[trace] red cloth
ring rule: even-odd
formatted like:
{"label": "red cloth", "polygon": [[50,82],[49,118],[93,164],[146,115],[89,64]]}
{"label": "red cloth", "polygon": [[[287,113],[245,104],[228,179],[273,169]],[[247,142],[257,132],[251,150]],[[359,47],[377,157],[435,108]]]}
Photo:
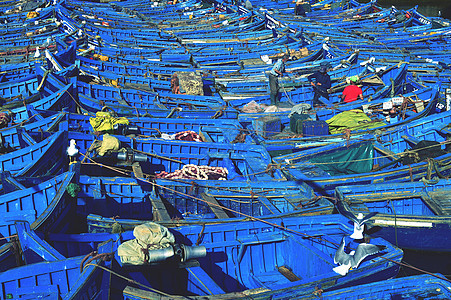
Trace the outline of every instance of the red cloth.
{"label": "red cloth", "polygon": [[352,102],[358,99],[358,96],[363,93],[361,88],[356,85],[348,85],[344,90],[342,94],[343,94],[344,98],[344,102],[347,103]]}
{"label": "red cloth", "polygon": [[175,139],[179,140],[190,141],[202,142],[200,135],[193,131],[183,131],[175,134]]}

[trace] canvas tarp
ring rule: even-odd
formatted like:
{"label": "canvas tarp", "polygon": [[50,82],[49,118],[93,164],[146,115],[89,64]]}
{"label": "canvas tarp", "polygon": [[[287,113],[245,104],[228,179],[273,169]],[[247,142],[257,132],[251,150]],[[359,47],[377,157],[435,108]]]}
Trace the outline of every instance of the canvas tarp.
{"label": "canvas tarp", "polygon": [[359,144],[359,147],[352,147],[341,149],[332,153],[322,154],[311,158],[309,162],[315,163],[320,168],[327,172],[330,176],[356,174],[365,173],[371,171],[373,167],[373,144],[370,142]]}
{"label": "canvas tarp", "polygon": [[109,154],[113,151],[116,151],[120,149],[120,142],[117,138],[107,133],[103,135],[103,140],[101,141],[99,140],[95,140],[90,146],[88,150],[88,152],[92,152],[93,151],[97,152],[99,156],[104,156],[105,154]]}
{"label": "canvas tarp", "polygon": [[93,129],[93,131],[113,133],[113,128],[115,124],[123,124],[127,125],[129,124],[129,120],[127,118],[123,117],[113,117],[107,112],[98,111],[95,118],[90,118],[90,120],[89,121]]}
{"label": "canvas tarp", "polygon": [[346,111],[336,115],[330,119],[325,121],[329,124],[329,132],[332,134],[342,133],[345,129],[355,130],[359,130],[375,128],[386,125],[384,122],[371,120],[363,111],[358,109]]}

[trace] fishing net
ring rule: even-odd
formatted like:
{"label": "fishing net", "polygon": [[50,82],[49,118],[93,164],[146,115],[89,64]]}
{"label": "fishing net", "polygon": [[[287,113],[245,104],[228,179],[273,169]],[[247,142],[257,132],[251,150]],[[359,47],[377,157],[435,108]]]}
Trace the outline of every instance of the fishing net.
{"label": "fishing net", "polygon": [[[183,94],[194,95],[204,95],[203,88],[203,84],[202,77],[194,72],[175,72],[173,76],[173,82],[171,79],[171,85],[174,84],[173,91],[175,90],[179,90],[179,93]],[[174,80],[176,76],[178,80]],[[178,89],[177,88],[178,85]]]}
{"label": "fishing net", "polygon": [[155,175],[157,178],[172,179],[182,179],[205,180],[227,180],[228,169],[223,167],[201,166],[191,164],[187,164],[189,165],[184,165],[182,169],[169,173],[164,171]]}
{"label": "fishing net", "polygon": [[[307,56],[310,54],[308,49],[305,47],[304,47],[297,50],[295,49],[290,49],[287,51],[292,60],[294,60],[302,58]],[[271,59],[276,60],[283,57],[283,56],[287,54],[286,52],[281,52],[270,56]]]}
{"label": "fishing net", "polygon": [[67,185],[66,190],[70,197],[75,198],[81,190],[80,186],[74,183],[71,183]]}

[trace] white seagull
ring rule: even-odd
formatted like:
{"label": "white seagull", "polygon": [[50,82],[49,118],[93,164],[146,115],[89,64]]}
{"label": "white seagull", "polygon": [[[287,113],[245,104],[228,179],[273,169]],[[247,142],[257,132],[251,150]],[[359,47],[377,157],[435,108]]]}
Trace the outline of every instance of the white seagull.
{"label": "white seagull", "polygon": [[70,144],[66,151],[68,156],[69,156],[70,162],[70,164],[75,162],[76,160],[76,156],[78,155],[79,151],[76,146],[76,141],[73,139],[71,139],[70,142]]}
{"label": "white seagull", "polygon": [[39,49],[39,47],[36,47],[36,52],[35,50],[34,58],[39,58],[41,55]]}
{"label": "white seagull", "polygon": [[375,254],[386,248],[385,246],[379,245],[375,245],[364,243],[359,244],[356,251],[352,251],[348,254],[344,252],[345,242],[345,237],[343,237],[342,241],[335,254],[334,259],[334,263],[340,266],[333,268],[335,272],[343,276],[347,274],[351,268],[357,268],[359,265],[367,256]]}
{"label": "white seagull", "polygon": [[371,217],[375,216],[378,212],[371,212],[364,216],[362,213],[358,213],[357,217],[351,212],[345,209],[344,204],[340,201],[338,201],[336,205],[338,212],[349,219],[354,222],[354,231],[350,237],[354,239],[363,239],[363,233],[365,224],[364,223],[368,221]]}

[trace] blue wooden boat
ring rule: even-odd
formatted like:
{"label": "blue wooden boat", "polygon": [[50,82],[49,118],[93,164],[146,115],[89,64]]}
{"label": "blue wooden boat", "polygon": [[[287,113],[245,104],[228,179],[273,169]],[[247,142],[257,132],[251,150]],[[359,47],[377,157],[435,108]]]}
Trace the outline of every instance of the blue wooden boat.
{"label": "blue wooden boat", "polygon": [[[385,73],[380,84],[366,90],[365,95],[380,99],[367,104],[383,106],[384,98],[400,93],[430,91],[433,100],[432,85],[449,78],[449,27],[411,10],[382,9],[373,1],[365,5],[354,1],[311,1],[312,9],[307,18],[294,17],[291,0],[268,1],[263,9],[251,11],[225,3],[201,8],[198,0],[162,5],[131,0],[106,4],[67,0],[53,5],[27,3],[21,11],[13,7],[18,4],[5,0],[0,8],[0,61],[5,63],[0,68],[0,93],[4,98],[21,97],[35,108],[27,108],[19,100],[9,102],[19,124],[0,130],[3,143],[8,142],[16,151],[1,155],[2,170],[27,177],[14,177],[5,172],[1,174],[0,190],[6,206],[21,209],[2,214],[3,235],[28,231],[19,244],[42,253],[41,259],[24,247],[22,259],[28,266],[14,270],[13,238],[0,241],[0,276],[2,297],[78,299],[83,298],[175,298],[184,297],[220,299],[253,298],[311,298],[319,292],[330,298],[397,295],[396,284],[412,297],[446,298],[450,285],[427,286],[424,291],[413,290],[414,285],[423,285],[413,277],[409,281],[362,285],[367,282],[395,276],[398,266],[382,257],[400,261],[402,253],[375,235],[373,242],[388,246],[386,251],[367,260],[343,278],[331,271],[336,244],[352,230],[352,225],[340,215],[308,218],[299,215],[330,212],[331,204],[314,197],[312,191],[331,196],[337,186],[349,197],[371,196],[370,207],[349,200],[354,212],[380,211],[369,223],[400,246],[415,248],[415,239],[427,234],[417,234],[409,240],[401,237],[420,232],[403,225],[430,223],[435,232],[426,236],[433,239],[440,228],[448,228],[446,193],[448,182],[443,178],[433,185],[433,175],[446,176],[450,173],[448,153],[429,160],[403,164],[404,159],[423,140],[442,142],[442,151],[451,131],[446,125],[451,119],[449,112],[425,117],[437,110],[433,101],[420,113],[408,113],[401,123],[384,126],[373,135],[351,135],[347,141],[336,137],[269,141],[255,135],[248,135],[243,145],[230,145],[255,116],[238,116],[238,111],[225,104],[240,107],[246,101],[268,102],[264,73],[270,66],[262,63],[250,65],[263,54],[270,55],[306,47],[312,55],[288,63],[287,68],[301,75],[295,82],[280,80],[287,90],[281,101],[311,102],[311,90],[303,78],[325,60],[337,65],[336,78],[357,73],[375,75],[359,66],[345,67],[375,57],[374,67],[397,65]],[[80,258],[66,258],[88,253],[110,237],[118,241],[110,249],[130,237],[130,231],[119,235],[56,235],[50,231],[84,231],[87,224],[92,231],[127,229],[139,222],[143,219],[152,219],[168,226],[193,225],[174,230],[178,241],[189,245],[204,244],[209,255],[179,269],[167,264],[135,267],[115,265],[115,271],[174,296],[166,296],[139,290],[136,285],[125,288],[125,283],[91,266],[81,273],[74,270]],[[142,136],[118,138],[138,156],[138,150],[148,153],[142,163],[114,161],[142,179],[141,171],[154,175],[163,170],[171,172],[188,163],[223,166],[234,170],[228,181],[177,181],[158,179],[149,184],[143,180],[105,176],[117,174],[84,162],[81,176],[67,171],[65,149],[71,136],[77,140],[83,154],[94,139],[87,116],[72,114],[76,110],[86,114],[108,108],[129,119]],[[199,97],[171,95],[169,78],[175,71],[209,73],[203,80],[212,88],[213,96]],[[76,204],[71,197],[66,211],[53,203],[30,208],[28,200],[60,195],[68,200],[61,177],[65,174],[74,174],[64,183],[77,182],[83,188],[77,199],[76,224],[69,224],[61,217]],[[370,155],[365,158],[355,156],[350,160],[372,161],[366,172],[352,171],[352,161],[338,170],[348,169],[352,173],[338,176],[321,169],[339,156],[362,150]],[[160,133],[171,134],[191,129],[203,135],[205,143],[163,142]],[[37,47],[46,52],[50,74],[40,68],[36,71],[22,61],[31,60]],[[273,164],[266,150],[256,143],[278,151],[282,147],[321,147],[275,158]],[[74,77],[79,72],[103,78],[100,82],[120,81],[119,88],[85,84]],[[28,219],[37,231],[12,229],[12,223],[21,218]],[[384,188],[391,197],[389,204],[378,199],[372,188]],[[49,285],[49,269],[68,272]],[[317,111],[318,120],[329,118],[339,111],[335,109]],[[303,237],[268,224],[274,223],[315,237]],[[431,240],[435,250],[449,249],[445,241]],[[60,253],[34,242],[40,235]],[[36,5],[42,5],[38,18],[27,15]],[[214,81],[228,85],[229,91],[221,91]],[[285,125],[288,119],[286,114],[274,113]],[[356,284],[363,288],[357,296],[351,289]],[[415,182],[424,177],[428,185],[421,187]],[[353,108],[365,104],[357,102],[339,109]],[[394,18],[398,13],[410,15],[403,20]],[[333,95],[325,105],[331,107],[335,102]],[[399,189],[397,195],[389,189],[394,185]],[[244,222],[261,217],[263,222]],[[274,178],[266,172],[275,167]],[[413,74],[421,83],[410,82]],[[327,36],[328,47],[320,48]],[[399,61],[410,62],[401,67]],[[31,38],[22,38],[31,31]]]}
{"label": "blue wooden boat", "polygon": [[[413,128],[399,131],[395,130],[383,133],[374,140],[371,136],[358,141],[354,140],[350,141],[307,150],[292,154],[280,156],[273,159],[284,171],[289,180],[301,180],[312,186],[317,193],[332,195],[335,187],[342,185],[351,185],[398,182],[416,181],[426,176],[428,172],[436,171],[445,176],[450,172],[447,163],[451,158],[448,152],[440,152],[442,148],[440,143],[435,151],[437,155],[433,160],[437,165],[437,169],[426,161],[410,161],[401,159],[411,148],[423,140],[440,142],[445,141],[448,129],[445,124],[442,128],[422,126],[421,121],[414,128],[418,129],[413,132]],[[335,172],[331,170],[337,168]]]}
{"label": "blue wooden boat", "polygon": [[[184,110],[178,106],[171,109],[164,108],[155,108],[139,107],[128,105],[128,103],[118,104],[113,104],[116,102],[112,100],[108,104],[108,108],[114,111],[119,115],[124,116],[135,116],[150,115],[156,117],[180,117],[178,116],[189,118],[223,118],[236,119],[238,112],[233,109],[225,107],[218,107],[214,110],[210,108],[205,108],[194,110]],[[101,100],[94,99],[82,94],[76,95],[69,94],[67,95],[72,101],[67,105],[72,108],[76,103],[78,109],[97,112],[105,108],[105,103]],[[66,85],[58,78],[49,74],[45,80],[50,82],[53,89],[67,89],[71,88],[72,84]],[[57,90],[52,91],[53,98],[59,98],[66,94],[57,92]],[[42,68],[38,68],[37,70],[43,78],[46,74]],[[136,92],[135,96],[139,99],[140,95]],[[46,103],[46,107],[51,109],[53,108]],[[53,105],[55,105],[55,100],[49,102]],[[59,102],[56,103],[61,106],[63,104]],[[37,108],[42,108],[38,106]]]}
{"label": "blue wooden boat", "polygon": [[[185,226],[169,230],[175,237],[175,243],[190,246],[205,246],[206,256],[195,261],[188,258],[182,265],[170,260],[144,265],[123,264],[116,251],[115,259],[119,264],[113,264],[113,270],[142,284],[172,295],[188,295],[210,297],[246,298],[251,294],[261,297],[276,296],[285,299],[311,294],[320,286],[326,291],[390,278],[396,275],[399,268],[397,264],[402,258],[402,251],[381,239],[373,239],[372,243],[385,246],[385,250],[364,260],[356,270],[352,270],[345,276],[341,276],[331,270],[334,266],[333,257],[339,240],[352,231],[351,227],[343,225],[344,216],[336,215],[296,218],[274,218],[267,223],[255,222],[235,222],[224,224],[197,226]],[[79,237],[72,235],[49,235],[47,240],[65,253],[76,255],[89,248],[89,244],[97,243],[102,238],[109,238],[117,235],[95,234],[83,234]],[[116,292],[122,293],[127,283],[114,277],[110,281],[113,295]],[[121,234],[116,241],[116,246],[134,237],[132,232],[128,231]],[[294,259],[293,254],[300,252],[305,254]],[[357,243],[351,241],[350,248],[357,247]],[[31,234],[37,241],[39,236]],[[284,226],[279,226],[280,221]]]}
{"label": "blue wooden boat", "polygon": [[[166,118],[134,117],[128,119],[132,126],[120,127],[110,131],[115,134],[120,135],[127,135],[134,134],[138,136],[159,138],[163,134],[172,135],[184,131],[193,131],[200,134],[204,141],[212,143],[231,143],[244,129],[237,120],[221,119],[176,119]],[[89,134],[95,133],[90,121],[94,116],[83,115],[64,111],[60,112],[56,112],[48,110],[38,110],[31,105],[27,107],[27,111],[30,118],[23,122],[22,126],[26,131],[31,132],[41,131],[48,132],[53,132],[57,130],[64,131],[72,131]],[[0,134],[5,137],[4,131],[8,131],[12,138],[14,135],[13,127],[17,127],[20,125],[15,125],[4,129],[0,130]],[[246,142],[253,143],[252,137],[246,135]],[[9,140],[5,139],[6,143]]]}
{"label": "blue wooden boat", "polygon": [[27,186],[15,180],[11,177],[4,181],[2,185],[4,194],[0,196],[0,206],[2,213],[2,218],[0,226],[0,236],[10,239],[11,235],[15,234],[14,220],[28,220],[32,227],[44,231],[57,230],[58,224],[63,224],[61,220],[74,204],[66,192],[66,188],[70,183],[74,176],[74,172],[67,172],[53,178],[31,186]]}
{"label": "blue wooden boat", "polygon": [[[231,97],[235,94],[255,93],[256,92],[269,94],[268,81],[265,76],[257,77],[256,75],[251,77],[247,77],[215,78],[215,87],[220,91],[223,96]],[[333,70],[328,73],[331,78],[331,82],[338,82],[342,81],[343,77],[349,77],[355,75],[359,75],[361,76],[367,72],[367,66],[361,66],[360,64],[348,65],[344,63],[341,65],[337,65]],[[286,91],[291,91],[294,89],[309,85],[306,74],[301,75],[289,78],[285,77],[280,77],[280,84],[283,85]],[[234,101],[232,106],[242,107],[241,106],[238,101]],[[220,88],[216,87],[219,83]],[[227,93],[222,90],[227,90]]]}
{"label": "blue wooden boat", "polygon": [[[50,92],[45,90],[52,85],[49,84],[44,87],[41,97],[32,97],[33,101],[27,103],[37,109],[44,109],[61,110],[64,108],[70,109],[74,107],[74,103],[72,93],[73,89],[71,84],[66,85],[62,85],[56,90]],[[14,116],[14,121],[19,122],[26,121],[29,117],[27,111],[26,106],[22,105],[23,106],[11,107],[10,110]],[[51,81],[51,79],[48,80]]]}
{"label": "blue wooden boat", "polygon": [[[241,51],[235,51],[232,53],[225,51],[222,53],[216,53],[218,52],[217,48],[207,48],[208,51],[192,51],[193,59],[198,67],[208,69],[208,66],[216,65],[220,65],[227,69],[227,65],[242,65],[245,69],[251,66],[254,68],[259,67],[263,69],[268,69],[268,65],[261,59],[261,53],[266,53],[270,58],[281,53],[280,46],[278,45],[274,45],[270,48],[269,46],[265,48],[259,47],[257,52],[249,52],[244,49]],[[299,64],[304,62],[308,62],[325,57],[323,49],[321,48],[321,44],[309,45],[300,40],[299,42],[293,42],[285,44],[286,48],[293,49],[306,48],[313,53],[306,57],[299,58],[295,63]],[[258,76],[262,74],[254,74]]]}
{"label": "blue wooden boat", "polygon": [[206,109],[218,110],[222,107],[226,105],[223,100],[216,96],[185,95],[179,94],[173,94],[168,91],[167,93],[154,93],[149,91],[143,90],[126,89],[118,87],[101,85],[88,84],[81,82],[77,82],[78,93],[102,101],[107,105],[115,103],[123,103],[137,109],[149,109],[156,108],[171,109],[175,107],[179,107],[183,109],[189,109],[193,110],[205,108]]}
{"label": "blue wooden boat", "polygon": [[[78,182],[82,190],[78,195],[78,204],[77,208],[81,218],[91,220],[99,218],[95,225],[93,221],[88,221],[88,226],[93,230],[94,226],[98,226],[111,231],[115,224],[121,224],[122,230],[131,230],[129,223],[139,224],[149,220],[158,221],[168,227],[192,224],[231,222],[237,218],[241,220],[243,216],[270,218],[275,215],[279,216],[324,214],[331,213],[333,208],[330,203],[322,199],[315,198],[310,187],[290,182],[280,182],[276,185],[270,185],[267,181],[249,182],[224,182],[212,180],[204,181],[198,180],[189,182],[162,180],[156,180],[155,185],[151,182],[142,180],[118,177],[94,177],[81,175]],[[115,216],[113,221],[109,216]],[[92,214],[102,215],[96,217]]]}
{"label": "blue wooden boat", "polygon": [[[207,182],[200,180],[195,180],[190,182],[179,180],[177,181],[161,179],[155,181],[158,194],[166,201],[177,207],[181,206],[191,208],[193,200],[201,199],[207,202],[196,201],[196,213],[188,212],[187,208],[183,211],[178,211],[182,214],[177,214],[177,218],[192,219],[198,219],[219,218],[219,215],[226,218],[233,218],[240,217],[244,214],[254,216],[262,216],[274,214],[295,213],[297,210],[304,215],[315,214],[322,214],[330,211],[330,208],[322,201],[314,196],[313,191],[308,185],[287,181],[281,181],[276,184],[271,184],[265,181],[249,182],[238,182],[235,184],[231,182],[211,181]],[[209,201],[215,200],[223,207],[226,214],[218,213],[210,206]]]}
{"label": "blue wooden boat", "polygon": [[62,110],[63,108],[70,109],[74,107],[73,85],[64,83],[52,74],[48,73],[41,69],[40,63],[33,66],[33,73],[23,78],[18,79],[14,82],[6,82],[1,84],[3,95],[9,97],[14,95],[15,100],[8,102],[3,105],[2,109],[7,110],[14,115],[14,121],[19,122],[26,121],[29,117],[26,109],[26,105],[32,105],[37,109],[44,109]]}
{"label": "blue wooden boat", "polygon": [[81,111],[87,113],[100,111],[103,109],[108,108],[120,116],[136,116],[134,117],[147,116],[161,118],[180,118],[203,119],[210,118],[214,119],[218,118],[225,119],[237,119],[239,113],[234,109],[221,107],[216,110],[208,109],[188,110],[184,110],[180,108],[166,109],[158,109],[154,108],[150,109],[144,108],[135,108],[129,105],[115,104],[111,103],[106,107],[103,102],[80,94],[78,99],[81,107]]}
{"label": "blue wooden boat", "polygon": [[74,177],[74,172],[67,172],[60,175],[45,180],[19,180],[2,172],[2,180],[0,202],[0,208],[2,212],[2,218],[0,221],[0,234],[2,238],[0,245],[0,270],[3,271],[19,266],[22,260],[17,255],[17,250],[14,246],[15,237],[12,235],[17,234],[15,221],[20,220],[24,220],[31,224],[31,229],[37,229],[47,232],[63,232],[68,228],[65,219],[70,212],[75,209],[75,204],[72,198],[67,193],[66,188],[70,184]]}
{"label": "blue wooden boat", "polygon": [[101,258],[111,251],[112,245],[111,241],[106,241],[98,247],[98,255],[87,262],[89,255],[84,255],[67,258],[55,250],[47,243],[39,238],[34,232],[29,230],[28,224],[19,225],[19,238],[23,252],[24,258],[29,260],[29,264],[0,272],[0,278],[1,286],[0,291],[5,299],[89,299],[102,298],[108,295],[108,290],[109,286],[106,277],[100,268],[107,264]]}
{"label": "blue wooden boat", "polygon": [[11,64],[6,64],[6,63],[1,65],[0,68],[2,82],[25,77],[34,72],[34,62],[21,62],[23,63]]}
{"label": "blue wooden boat", "polygon": [[8,171],[14,174],[28,176],[35,176],[50,175],[56,173],[66,161],[63,154],[67,146],[67,134],[64,132],[58,132],[44,139],[37,141],[25,132],[15,129],[19,133],[15,137],[19,139],[18,144],[10,144],[10,147],[17,147],[17,150],[4,154],[0,156],[0,171]]}
{"label": "blue wooden boat", "polygon": [[[320,290],[314,295],[308,296],[304,296],[303,299],[313,300],[319,298],[335,300],[348,299],[379,299],[390,300],[397,297],[416,299],[440,299],[445,300],[451,298],[450,289],[450,285],[449,281],[445,280],[443,275],[439,274],[433,274],[442,278],[431,275],[422,275],[403,277],[366,284],[359,285],[357,290],[355,286],[331,291],[324,292]],[[129,299],[146,299],[147,293],[131,287],[127,287],[124,291],[124,295]]]}
{"label": "blue wooden boat", "polygon": [[4,98],[13,98],[18,97],[22,94],[22,97],[26,98],[37,92],[38,83],[36,75],[31,74],[26,77],[0,84],[0,95]]}
{"label": "blue wooden boat", "polygon": [[99,277],[100,269],[93,266],[89,266],[82,272],[80,272],[80,264],[83,260],[84,256],[51,262],[44,262],[25,266],[5,271],[0,274],[0,281],[2,285],[1,293],[11,299],[19,298],[26,299],[81,299],[78,297],[86,297],[86,299],[91,299],[97,296],[101,290],[101,282],[91,281],[91,276]]}
{"label": "blue wooden boat", "polygon": [[[379,78],[378,83],[369,83],[363,94],[365,98],[373,100],[388,97],[392,95],[400,94],[404,93],[404,87],[408,85],[405,82],[407,71],[407,65],[401,65],[403,66],[393,65],[390,67],[385,67],[385,70],[380,70],[371,72],[370,68],[361,74],[363,78]],[[308,103],[313,107],[313,100],[314,92],[312,87],[303,80],[304,85],[280,93],[280,101],[290,103],[290,101],[296,104],[303,103]],[[340,97],[342,89],[346,86],[341,82],[333,84],[331,90],[333,91],[330,95],[330,99],[321,98],[322,106],[325,107],[333,107],[337,105],[339,107],[343,104]],[[268,97],[260,95],[254,97],[250,94],[244,97],[230,98],[237,100],[229,101],[229,104],[234,107],[241,107],[251,101],[256,101],[257,103],[269,105]],[[308,70],[307,73],[311,73],[320,66],[318,62],[315,66],[308,66]],[[394,88],[393,93],[392,92],[392,87]]]}
{"label": "blue wooden boat", "polygon": [[451,248],[448,239],[443,238],[450,229],[451,223],[450,209],[451,203],[448,196],[450,184],[448,179],[429,180],[425,177],[423,181],[392,184],[376,184],[365,186],[346,186],[336,187],[335,196],[344,206],[355,214],[373,212],[379,213],[367,223],[370,228],[366,231],[373,236],[381,237],[403,248],[416,250],[449,252]]}
{"label": "blue wooden boat", "polygon": [[[269,152],[274,151],[291,151],[295,152],[307,148],[339,142],[349,138],[357,138],[362,135],[371,133],[377,131],[391,131],[397,128],[400,130],[406,126],[412,126],[419,122],[423,122],[426,116],[435,114],[439,92],[438,86],[421,89],[411,93],[402,95],[408,99],[417,99],[413,101],[422,101],[424,106],[423,110],[419,111],[414,104],[404,110],[404,113],[399,114],[394,118],[387,121],[386,115],[384,115],[382,107],[384,102],[390,102],[392,98],[384,98],[379,100],[369,101],[359,101],[343,105],[341,109],[318,109],[310,115],[312,119],[326,121],[337,114],[355,109],[360,113],[362,106],[373,111],[370,116],[370,124],[361,124],[354,127],[347,127],[351,132],[350,137],[344,137],[343,132],[321,136],[292,137],[293,133],[285,131],[278,135],[267,139],[255,134],[252,135],[256,143],[264,145]],[[288,118],[284,117],[289,113],[273,113],[274,116],[280,117],[286,129],[289,127]],[[436,115],[434,118],[437,125],[444,125],[442,122],[443,115]],[[257,114],[250,114],[246,117],[254,118],[263,116],[264,114],[261,113]],[[244,116],[238,118],[242,123],[250,121]],[[251,122],[246,128],[253,133],[254,129]],[[370,125],[378,121],[381,126]],[[284,138],[284,134],[290,136],[290,138]],[[361,129],[366,126],[371,127]]]}
{"label": "blue wooden boat", "polygon": [[[78,109],[97,112],[105,108],[105,101],[108,102],[108,108],[114,111],[119,115],[135,115],[133,116],[150,115],[156,117],[178,117],[178,116],[190,118],[223,118],[236,119],[238,112],[233,109],[225,107],[218,107],[214,110],[210,108],[204,108],[192,110],[185,110],[179,107],[175,107],[171,110],[164,107],[160,108],[153,108],[130,106],[126,101],[122,101],[121,104],[114,104],[117,102],[110,99],[110,101],[91,98],[83,94],[79,94],[75,93],[74,95],[70,94],[68,95],[72,100],[69,105],[72,107],[76,104]],[[38,77],[42,78],[46,77],[46,82],[49,80],[53,95],[60,96],[65,94],[57,93],[57,90],[62,88],[69,89],[72,83],[68,85],[64,84],[60,79],[51,74],[47,74],[43,68],[37,68]],[[142,96],[138,93],[133,94],[139,99]],[[181,99],[187,95],[179,95]],[[76,80],[73,79],[74,84],[76,85]]]}
{"label": "blue wooden boat", "polygon": [[[179,141],[168,141],[161,139],[157,139],[129,138],[121,136],[116,136],[121,143],[121,147],[129,150],[135,157],[127,163],[140,162],[142,170],[145,174],[155,175],[163,171],[170,173],[182,169],[184,165],[193,164],[198,166],[205,165],[216,167],[225,167],[228,171],[228,180],[286,180],[281,172],[277,170],[267,173],[267,168],[271,161],[269,155],[263,147],[258,145],[195,142]],[[87,135],[82,133],[70,132],[69,139],[74,139],[82,153],[87,153],[87,151],[97,138],[93,135]],[[113,153],[103,157],[94,152],[91,153],[91,158],[100,163],[111,163],[115,164],[120,163],[121,159],[118,150]],[[108,172],[106,168],[97,169],[98,165],[92,165],[88,167],[95,173],[89,173],[93,175],[97,172]],[[143,158],[137,158],[138,155]]]}
{"label": "blue wooden boat", "polygon": [[[397,272],[398,267],[392,262],[377,256],[370,260],[364,261],[361,265],[346,276],[342,277],[332,271],[335,246],[330,247],[330,242],[337,243],[346,229],[335,222],[341,220],[337,215],[283,219],[284,227],[309,235],[317,235],[323,231],[321,242],[312,237],[302,237],[292,232],[288,233],[262,223],[249,222],[212,225],[183,227],[178,229],[179,234],[176,234],[176,243],[180,237],[185,244],[205,245],[207,252],[206,258],[198,258],[200,265],[177,271],[168,267],[158,268],[160,278],[140,277],[142,283],[169,294],[168,299],[178,295],[185,296],[189,295],[207,297],[207,299],[234,299],[247,298],[251,295],[258,298],[277,297],[281,299],[301,298],[306,295],[311,295],[319,285],[325,290],[361,284],[394,276],[392,272]],[[402,256],[400,251],[386,243],[381,239],[373,239],[372,243],[387,245],[383,258],[389,256],[396,261]],[[124,266],[122,270],[129,268],[129,272],[150,272],[151,268],[144,266]],[[167,285],[169,278],[174,278],[171,282],[180,282],[183,286]],[[287,253],[298,253],[293,261]],[[153,298],[157,294],[142,292]],[[201,241],[197,243],[201,229]],[[376,266],[379,262],[383,264],[382,268]],[[174,280],[183,275],[184,279]],[[351,273],[359,270],[359,275]]]}

